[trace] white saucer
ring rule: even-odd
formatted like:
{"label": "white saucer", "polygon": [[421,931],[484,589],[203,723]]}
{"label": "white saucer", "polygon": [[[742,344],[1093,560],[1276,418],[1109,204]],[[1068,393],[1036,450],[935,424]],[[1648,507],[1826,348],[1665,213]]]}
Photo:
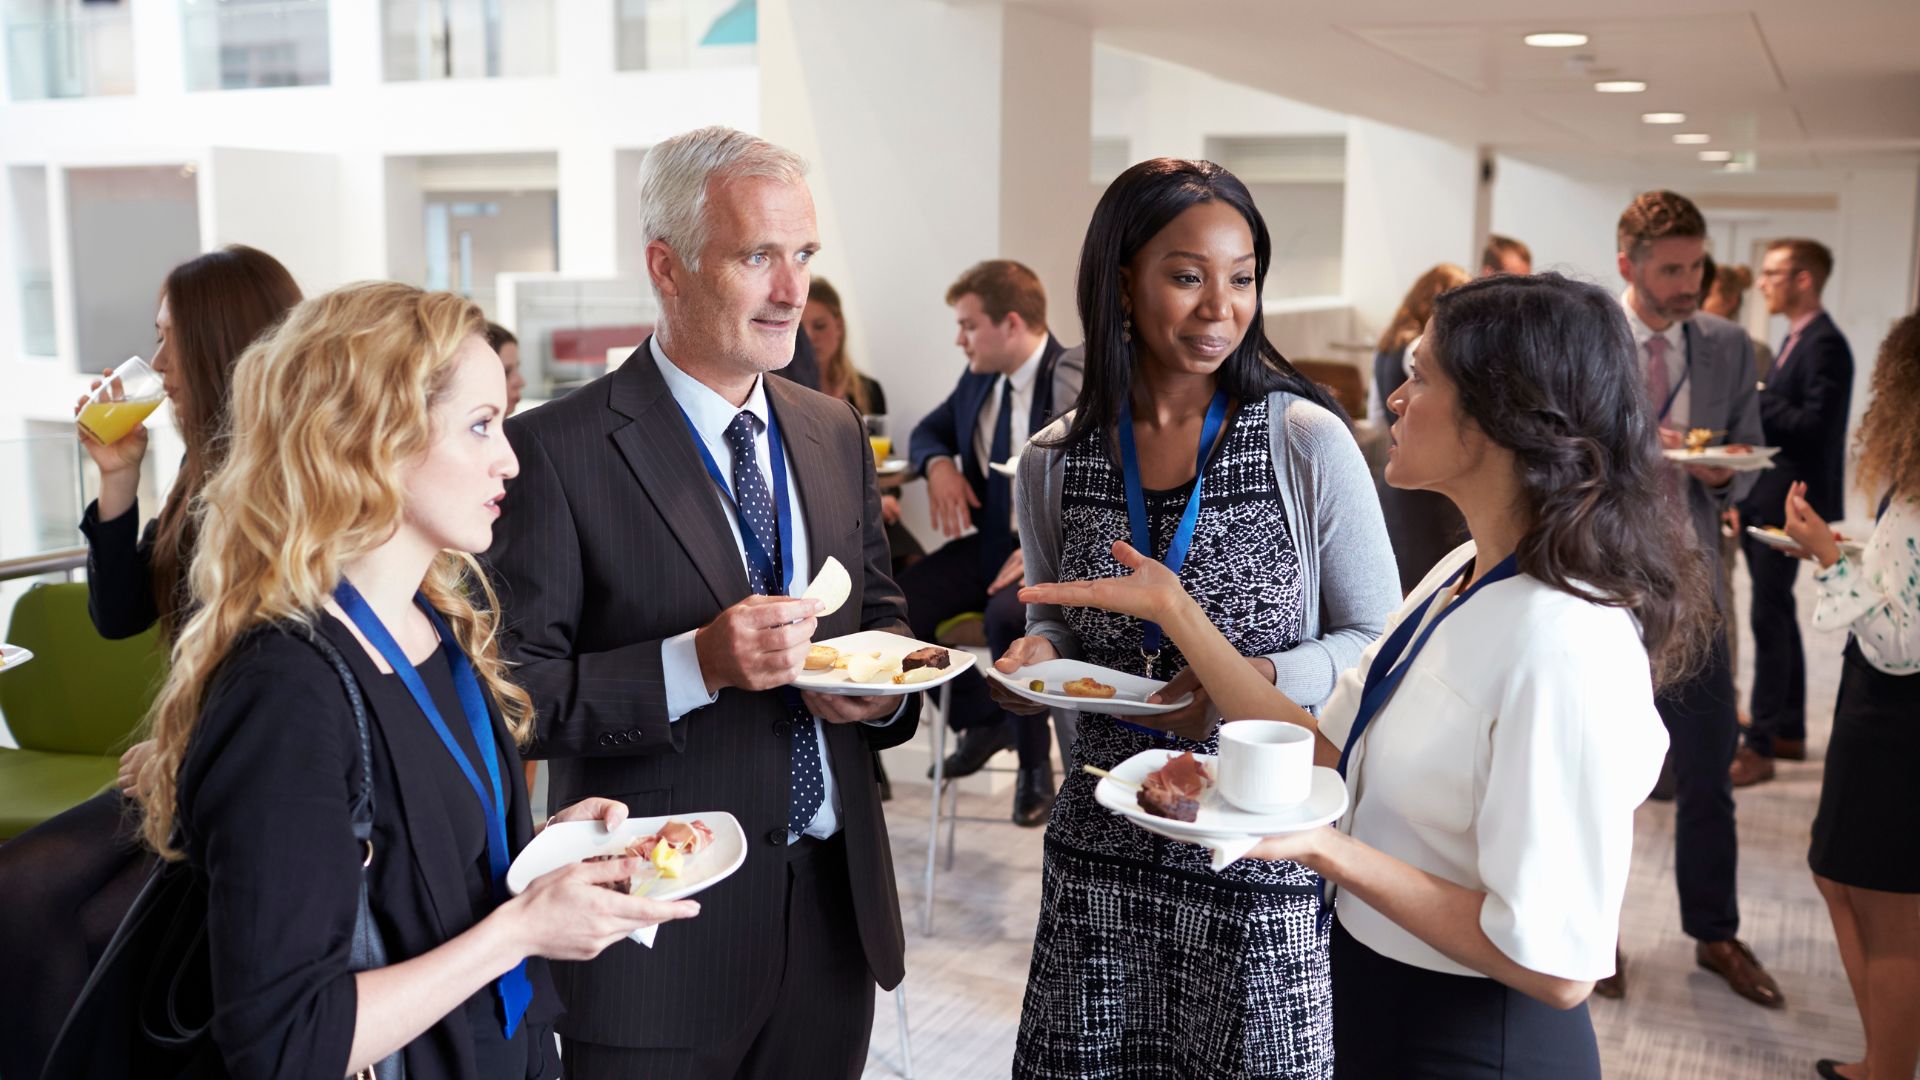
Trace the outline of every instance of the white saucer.
{"label": "white saucer", "polygon": [[[1772,548],[1790,553],[1799,551],[1799,545],[1789,536],[1756,526],[1747,526],[1745,531],[1748,536]],[[1842,554],[1856,559],[1864,553],[1864,542],[1852,538],[1848,531],[1838,525],[1831,525],[1831,529],[1836,535],[1836,545]]]}
{"label": "white saucer", "polygon": [[[983,669],[988,676],[1025,699],[1052,707],[1102,713],[1115,716],[1144,716],[1174,712],[1191,704],[1193,698],[1190,693],[1175,701],[1152,705],[1144,699],[1164,687],[1166,683],[1075,660],[1056,659],[1024,667],[1009,675],[990,665]],[[1079,678],[1089,678],[1114,687],[1117,693],[1111,698],[1078,697],[1059,692],[1033,691],[1028,684],[1039,679],[1051,688]]]}
{"label": "white saucer", "polygon": [[894,475],[907,471],[911,463],[904,459],[887,459],[876,463],[875,470],[877,475]]}
{"label": "white saucer", "polygon": [[[1337,770],[1315,766],[1309,797],[1296,807],[1279,813],[1255,814],[1234,807],[1220,795],[1216,786],[1210,786],[1202,798],[1196,821],[1189,823],[1153,815],[1137,804],[1137,786],[1180,751],[1153,748],[1134,755],[1111,770],[1111,777],[1101,779],[1095,789],[1095,798],[1102,806],[1155,833],[1175,839],[1198,841],[1226,838],[1275,835],[1303,831],[1336,822],[1348,807],[1348,791]],[[1218,771],[1216,755],[1194,754],[1196,758]]]}

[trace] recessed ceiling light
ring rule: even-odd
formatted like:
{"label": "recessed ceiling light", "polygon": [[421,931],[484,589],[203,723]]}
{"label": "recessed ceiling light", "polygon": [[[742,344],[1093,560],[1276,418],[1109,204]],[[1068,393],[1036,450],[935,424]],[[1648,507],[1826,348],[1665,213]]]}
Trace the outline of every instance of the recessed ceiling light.
{"label": "recessed ceiling light", "polygon": [[1684,123],[1686,119],[1686,114],[1678,112],[1649,112],[1642,115],[1643,123],[1658,125],[1671,125]]}
{"label": "recessed ceiling light", "polygon": [[1582,46],[1588,43],[1589,39],[1587,35],[1575,32],[1539,32],[1525,35],[1523,40],[1526,45],[1544,48],[1562,48]]}
{"label": "recessed ceiling light", "polygon": [[1594,90],[1603,93],[1638,93],[1643,92],[1647,89],[1647,85],[1644,81],[1632,80],[1608,80],[1594,83]]}
{"label": "recessed ceiling light", "polygon": [[1677,133],[1672,136],[1673,143],[1684,145],[1697,145],[1710,143],[1713,138],[1707,133]]}
{"label": "recessed ceiling light", "polygon": [[1698,159],[1704,162],[1726,162],[1731,160],[1733,156],[1731,151],[1723,150],[1703,150],[1698,152]]}

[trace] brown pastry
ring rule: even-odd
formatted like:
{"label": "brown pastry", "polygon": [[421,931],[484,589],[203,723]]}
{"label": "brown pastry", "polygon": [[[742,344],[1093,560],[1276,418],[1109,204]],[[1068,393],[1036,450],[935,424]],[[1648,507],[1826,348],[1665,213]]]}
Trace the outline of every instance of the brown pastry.
{"label": "brown pastry", "polygon": [[1076,697],[1105,699],[1114,697],[1117,691],[1114,687],[1090,678],[1083,677],[1066,682],[1063,687],[1065,694]]}
{"label": "brown pastry", "polygon": [[937,647],[927,647],[908,653],[901,661],[902,672],[911,671],[923,667],[944,670],[950,666],[951,660],[948,649]]}
{"label": "brown pastry", "polygon": [[812,645],[809,650],[805,663],[805,670],[828,670],[834,668],[840,657],[839,651],[829,646],[819,645]]}

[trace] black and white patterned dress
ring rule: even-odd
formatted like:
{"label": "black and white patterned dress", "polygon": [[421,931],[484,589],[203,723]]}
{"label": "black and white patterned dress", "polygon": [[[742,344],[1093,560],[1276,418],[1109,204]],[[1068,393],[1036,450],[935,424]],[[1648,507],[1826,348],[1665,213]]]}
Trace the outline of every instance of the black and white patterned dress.
{"label": "black and white patterned dress", "polygon": [[[1149,735],[1092,712],[1082,714],[1074,756],[1047,831],[1042,902],[1014,1066],[1016,1078],[1211,1080],[1215,1078],[1324,1078],[1332,1076],[1331,1005],[1326,938],[1317,925],[1317,875],[1296,864],[1245,860],[1215,873],[1205,849],[1151,835],[1097,805],[1084,764],[1110,768],[1141,750],[1162,745],[1212,754],[1217,745]],[[1202,507],[1180,580],[1243,656],[1291,649],[1302,638],[1304,581],[1271,458],[1267,400],[1243,402],[1206,467]],[[1108,549],[1130,535],[1122,475],[1101,440],[1088,439],[1066,451],[1061,504],[1061,581],[1124,574]],[[1089,608],[1067,608],[1064,615],[1088,662],[1142,673],[1142,624],[1134,618]],[[1145,492],[1154,557],[1164,557],[1192,488]],[[1149,675],[1167,680],[1186,665],[1176,647],[1166,643]]]}

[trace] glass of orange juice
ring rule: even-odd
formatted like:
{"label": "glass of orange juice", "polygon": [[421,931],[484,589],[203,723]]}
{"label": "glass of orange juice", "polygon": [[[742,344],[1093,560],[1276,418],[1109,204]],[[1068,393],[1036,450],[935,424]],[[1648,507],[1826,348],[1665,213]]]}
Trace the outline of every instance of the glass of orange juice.
{"label": "glass of orange juice", "polygon": [[884,462],[888,459],[892,446],[887,425],[887,418],[882,415],[869,415],[864,418],[867,434],[876,464]]}
{"label": "glass of orange juice", "polygon": [[150,415],[165,400],[162,380],[142,358],[135,356],[123,362],[89,393],[77,417],[77,423],[86,433],[102,444],[111,444],[123,438]]}

